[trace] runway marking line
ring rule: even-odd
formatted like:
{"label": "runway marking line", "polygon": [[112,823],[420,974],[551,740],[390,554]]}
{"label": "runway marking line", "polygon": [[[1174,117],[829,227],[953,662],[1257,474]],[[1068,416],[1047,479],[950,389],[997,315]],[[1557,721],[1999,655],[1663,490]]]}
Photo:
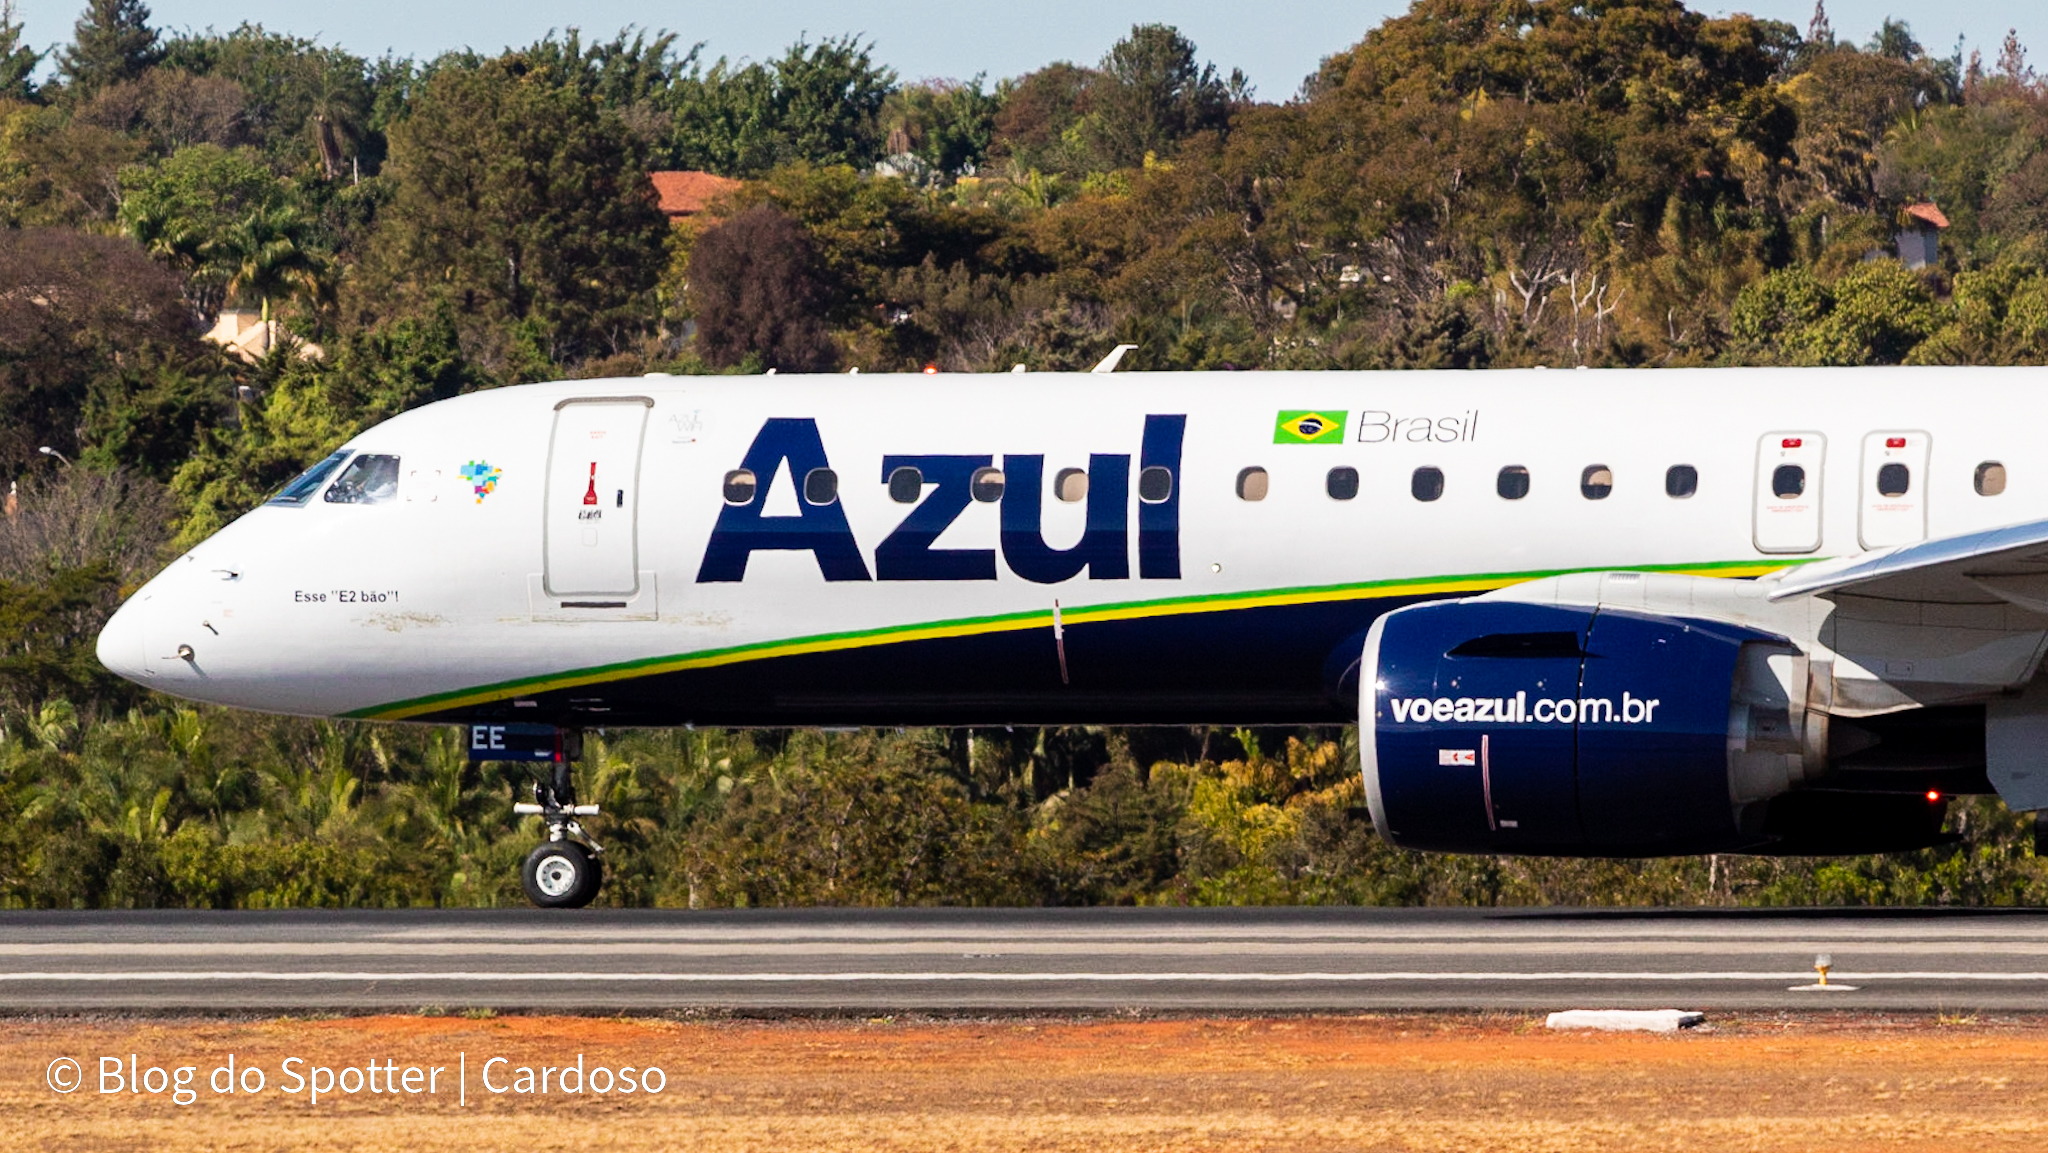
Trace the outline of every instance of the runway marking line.
{"label": "runway marking line", "polygon": [[[1725,981],[1750,982],[1799,980],[1810,971],[1757,972],[1753,971],[1644,972],[1563,971],[1523,973],[1444,972],[1160,973],[1035,972],[655,973],[381,971],[311,971],[303,972],[179,970],[119,971],[8,973],[8,981],[52,983],[193,982],[606,982],[728,984],[972,982],[983,983],[1221,983],[1538,982],[1557,981],[1640,982]],[[1835,973],[1842,980],[2048,983],[2048,972],[1893,971]]]}

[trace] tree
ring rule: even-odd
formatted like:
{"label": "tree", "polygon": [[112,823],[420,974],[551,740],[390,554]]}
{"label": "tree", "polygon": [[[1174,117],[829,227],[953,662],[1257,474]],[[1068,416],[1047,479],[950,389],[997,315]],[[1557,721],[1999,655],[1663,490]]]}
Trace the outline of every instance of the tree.
{"label": "tree", "polygon": [[78,120],[108,128],[145,141],[152,151],[165,156],[191,145],[209,143],[230,147],[241,143],[246,122],[247,94],[238,84],[225,78],[195,75],[178,69],[155,66],[138,79],[108,86],[74,112]]}
{"label": "tree", "polygon": [[450,307],[468,346],[488,363],[508,364],[517,327],[559,364],[609,352],[652,322],[651,291],[664,265],[667,224],[656,208],[641,146],[617,113],[542,74],[525,74],[516,58],[442,68],[427,81],[408,118],[393,126],[387,174],[398,190],[380,215],[358,307],[386,313],[393,304],[425,311]]}
{"label": "tree", "polygon": [[21,44],[23,27],[19,19],[15,0],[0,0],[0,99],[27,101],[35,98],[36,91],[32,76],[46,54]]}
{"label": "tree", "polygon": [[137,78],[161,57],[157,32],[149,26],[150,12],[143,0],[88,0],[87,8],[75,25],[73,44],[59,54],[59,71],[65,82],[68,99],[84,101],[110,85]]}
{"label": "tree", "polygon": [[1096,167],[1092,149],[1077,129],[1092,109],[1098,72],[1061,61],[1000,84],[996,95],[1002,107],[994,119],[991,152],[997,159],[1007,159],[1017,175],[1037,171],[1079,173]]}
{"label": "tree", "polygon": [[1866,50],[1877,55],[1902,62],[1911,63],[1925,56],[1924,48],[1912,34],[1907,22],[1887,17],[1866,46]]}
{"label": "tree", "polygon": [[2017,89],[2025,89],[2034,85],[2038,79],[2034,71],[2027,63],[2025,47],[2018,38],[2016,28],[2010,28],[2002,41],[1996,65],[1998,76]]}
{"label": "tree", "polygon": [[811,45],[801,40],[770,65],[752,64],[735,67],[722,57],[705,73],[693,64],[671,89],[672,128],[665,158],[672,166],[707,170],[734,176],[757,176],[781,164],[800,161],[820,165],[846,164],[864,169],[880,157],[883,138],[878,116],[897,79],[893,70],[874,64],[871,45],[849,35]]}
{"label": "tree", "polygon": [[11,474],[37,458],[37,447],[50,444],[76,457],[79,453],[78,429],[95,390],[116,385],[122,365],[153,360],[188,363],[202,356],[173,276],[153,264],[136,245],[123,238],[88,235],[54,228],[0,232],[0,283],[11,287],[0,299],[0,473]]}
{"label": "tree", "polygon": [[[271,223],[302,217],[295,188],[275,175],[251,149],[229,150],[208,143],[185,149],[155,164],[126,168],[119,177],[122,197],[119,219],[125,231],[153,256],[185,276],[185,291],[197,315],[210,318],[226,303],[232,282],[242,278],[254,237],[247,222],[259,218]],[[309,243],[302,220],[295,228],[294,241],[302,247]]]}
{"label": "tree", "polygon": [[1775,273],[1748,286],[1737,300],[1733,315],[1735,334],[1748,344],[1751,357],[1770,363],[1825,365],[1900,364],[1940,327],[1944,314],[1923,281],[1894,260],[1875,260],[1860,265],[1831,283],[1822,283],[1798,265]]}
{"label": "tree", "polygon": [[261,207],[236,222],[219,241],[224,266],[232,270],[226,287],[228,292],[258,301],[263,322],[270,322],[273,298],[317,297],[322,293],[326,264],[309,244],[309,223],[288,203]]}
{"label": "tree", "polygon": [[260,25],[244,23],[228,33],[207,32],[173,37],[165,46],[163,64],[220,83],[235,83],[246,95],[241,126],[245,138],[283,171],[297,173],[315,166],[328,181],[349,173],[351,158],[365,153],[364,171],[373,174],[383,146],[374,121],[370,65],[363,58],[307,39],[269,32]]}
{"label": "tree", "polygon": [[1194,45],[1170,25],[1134,25],[1129,36],[1115,44],[1102,61],[1089,130],[1103,159],[1112,167],[1136,167],[1149,155],[1167,156],[1181,140],[1197,132],[1225,128],[1233,102],[1250,97],[1242,72],[1234,72],[1227,82],[1218,76],[1213,65],[1197,65]]}
{"label": "tree", "polygon": [[190,547],[266,498],[294,476],[358,432],[405,410],[494,383],[463,356],[455,323],[447,316],[396,318],[330,341],[325,359],[274,358],[264,364],[276,373],[260,400],[245,407],[236,427],[210,429],[177,469],[171,484],[188,511],[177,538],[176,547]]}
{"label": "tree", "polygon": [[142,154],[140,144],[122,133],[77,119],[54,107],[0,106],[0,227],[100,227],[113,218],[118,207],[118,173]]}
{"label": "tree", "polygon": [[310,108],[306,125],[316,147],[323,174],[328,180],[339,179],[348,169],[346,162],[365,131],[368,111],[360,75],[348,78],[331,69],[321,71],[310,94]]}
{"label": "tree", "polygon": [[1825,8],[1825,0],[1816,0],[1814,12],[1810,20],[1805,38],[1806,43],[1818,49],[1832,49],[1835,44],[1835,36],[1831,22]]}
{"label": "tree", "polygon": [[889,131],[889,153],[906,152],[916,157],[934,173],[947,178],[974,173],[985,160],[995,135],[994,120],[1002,101],[998,94],[983,91],[981,75],[964,84],[941,80],[904,87],[891,95],[881,116]]}
{"label": "tree", "polygon": [[755,357],[761,367],[790,371],[827,371],[836,365],[837,352],[822,322],[825,300],[813,244],[793,219],[770,205],[758,205],[705,232],[693,247],[688,270],[688,292],[697,322],[697,347],[707,363],[733,367]]}

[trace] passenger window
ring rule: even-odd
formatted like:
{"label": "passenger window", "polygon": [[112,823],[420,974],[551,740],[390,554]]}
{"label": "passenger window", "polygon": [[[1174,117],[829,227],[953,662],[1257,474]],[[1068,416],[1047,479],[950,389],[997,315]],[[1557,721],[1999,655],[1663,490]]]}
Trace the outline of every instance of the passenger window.
{"label": "passenger window", "polygon": [[1776,466],[1772,474],[1771,484],[1773,495],[1780,499],[1793,499],[1803,495],[1806,483],[1805,470],[1801,466],[1789,464]]}
{"label": "passenger window", "polygon": [[1326,478],[1326,491],[1330,498],[1340,501],[1349,501],[1357,496],[1360,486],[1360,476],[1355,468],[1339,466],[1328,471]]}
{"label": "passenger window", "polygon": [[1074,503],[1085,499],[1088,489],[1088,474],[1082,469],[1067,468],[1059,471],[1055,477],[1054,490],[1057,500],[1068,503]]}
{"label": "passenger window", "polygon": [[1676,499],[1684,499],[1692,496],[1697,492],[1698,474],[1696,467],[1689,465],[1673,465],[1667,471],[1665,482],[1665,489],[1667,496]]}
{"label": "passenger window", "polygon": [[1910,490],[1910,471],[1907,465],[1897,462],[1885,463],[1879,468],[1876,479],[1876,486],[1880,495],[1889,498],[1904,496]]}
{"label": "passenger window", "polygon": [[827,505],[836,501],[838,488],[836,472],[828,467],[809,470],[805,477],[803,491],[806,502],[813,505]]}
{"label": "passenger window", "polygon": [[1236,479],[1236,493],[1240,500],[1252,502],[1262,501],[1268,495],[1269,479],[1266,470],[1260,467],[1251,467],[1241,470]]}
{"label": "passenger window", "polygon": [[920,470],[914,467],[904,466],[894,470],[888,475],[887,483],[889,496],[894,502],[904,504],[915,504],[922,494],[923,480]]}
{"label": "passenger window", "polygon": [[1613,478],[1611,469],[1604,465],[1591,465],[1583,471],[1581,481],[1581,491],[1584,498],[1590,500],[1599,500],[1607,498],[1613,490]]}
{"label": "passenger window", "polygon": [[348,449],[333,453],[304,472],[268,501],[270,505],[293,506],[303,506],[335,472],[349,455]]}
{"label": "passenger window", "polygon": [[2006,487],[2007,479],[2005,466],[1999,462],[1986,461],[1977,466],[1974,479],[1975,491],[1982,496],[1996,496],[2002,494]]}
{"label": "passenger window", "polygon": [[970,494],[976,502],[991,503],[1001,500],[1005,490],[1005,476],[1001,470],[993,467],[983,467],[975,471],[970,478]]}
{"label": "passenger window", "polygon": [[1504,466],[1499,472],[1496,484],[1497,494],[1503,499],[1514,501],[1522,499],[1529,493],[1530,477],[1526,467],[1517,465]]}
{"label": "passenger window", "polygon": [[724,499],[728,504],[739,505],[749,504],[754,500],[757,489],[757,478],[751,470],[742,468],[725,473],[722,489]]}
{"label": "passenger window", "polygon": [[1171,497],[1173,490],[1173,476],[1171,470],[1162,466],[1151,466],[1141,470],[1138,480],[1138,495],[1141,502],[1153,504],[1162,503]]}
{"label": "passenger window", "polygon": [[398,490],[400,458],[396,456],[358,454],[324,495],[325,502],[351,504],[376,504],[394,500]]}
{"label": "passenger window", "polygon": [[1411,476],[1411,494],[1417,501],[1432,502],[1440,498],[1444,490],[1444,474],[1440,469],[1430,466],[1416,468]]}

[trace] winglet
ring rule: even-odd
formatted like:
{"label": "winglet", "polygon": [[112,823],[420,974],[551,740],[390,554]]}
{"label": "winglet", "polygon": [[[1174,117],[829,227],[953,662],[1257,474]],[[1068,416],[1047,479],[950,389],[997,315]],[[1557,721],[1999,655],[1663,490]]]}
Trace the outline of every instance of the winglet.
{"label": "winglet", "polygon": [[1100,362],[1089,371],[1095,374],[1106,374],[1114,372],[1119,363],[1126,353],[1136,348],[1136,344],[1119,344]]}

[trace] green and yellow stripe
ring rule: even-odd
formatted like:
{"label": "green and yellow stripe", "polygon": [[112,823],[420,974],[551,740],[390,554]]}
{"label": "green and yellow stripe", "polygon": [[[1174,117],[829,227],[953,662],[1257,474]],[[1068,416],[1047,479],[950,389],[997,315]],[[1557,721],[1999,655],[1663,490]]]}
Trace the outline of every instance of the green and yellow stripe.
{"label": "green and yellow stripe", "polygon": [[[638,659],[503,681],[369,707],[345,715],[362,719],[399,720],[557,690],[583,687],[654,675],[787,657],[914,642],[1049,628],[1054,614],[1048,609],[854,630]],[[1196,595],[1061,609],[1062,623],[1071,625],[1347,601],[1440,596],[1489,591],[1528,581],[1588,571],[1637,571],[1737,578],[1758,576],[1815,558],[1761,560],[1494,573],[1311,586],[1241,593]]]}

